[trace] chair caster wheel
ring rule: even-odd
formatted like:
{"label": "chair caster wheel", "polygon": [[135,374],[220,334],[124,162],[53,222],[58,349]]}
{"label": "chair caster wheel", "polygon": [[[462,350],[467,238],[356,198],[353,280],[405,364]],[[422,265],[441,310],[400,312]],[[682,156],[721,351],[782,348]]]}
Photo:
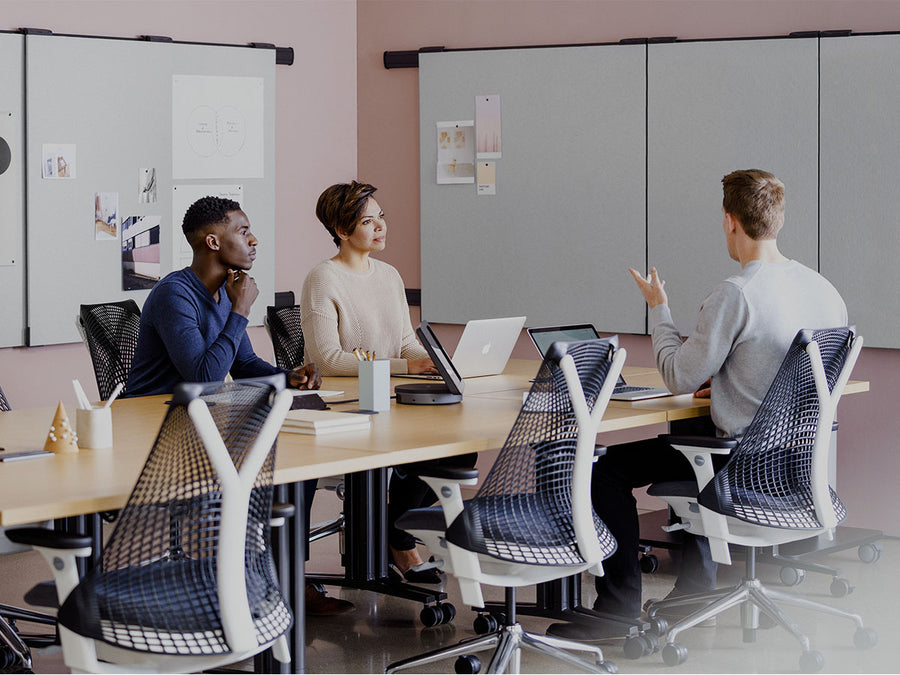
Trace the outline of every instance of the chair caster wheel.
{"label": "chair caster wheel", "polygon": [[687,660],[688,652],[687,647],[678,643],[667,643],[662,650],[662,656],[666,665],[674,667],[683,663]]}
{"label": "chair caster wheel", "polygon": [[858,558],[863,562],[869,564],[876,562],[880,557],[882,550],[881,544],[876,542],[862,545],[858,549]]}
{"label": "chair caster wheel", "polygon": [[874,647],[878,641],[878,637],[876,631],[871,628],[858,628],[854,635],[853,640],[855,646],[859,649],[868,649]]}
{"label": "chair caster wheel", "polygon": [[642,572],[646,574],[653,574],[659,569],[659,558],[654,554],[644,554],[640,560],[640,567]]}
{"label": "chair caster wheel", "polygon": [[433,606],[425,606],[420,613],[420,620],[423,625],[428,628],[436,626],[442,623],[444,617],[443,612],[440,606],[435,605]]}
{"label": "chair caster wheel", "polygon": [[830,591],[833,597],[843,597],[852,592],[853,588],[850,583],[846,578],[835,578],[830,585]]}
{"label": "chair caster wheel", "polygon": [[464,655],[457,658],[454,668],[455,668],[455,673],[462,674],[466,674],[470,675],[479,673],[482,665],[480,661],[476,656],[470,655]]}
{"label": "chair caster wheel", "polygon": [[652,653],[652,647],[648,639],[644,636],[635,636],[626,638],[623,647],[624,653],[627,659],[635,660]]}
{"label": "chair caster wheel", "polygon": [[619,672],[618,668],[614,662],[610,661],[602,661],[599,665],[600,672],[610,673],[614,674]]}
{"label": "chair caster wheel", "polygon": [[476,634],[483,635],[496,631],[499,627],[499,623],[495,617],[489,614],[480,614],[473,620],[473,628]]}
{"label": "chair caster wheel", "polygon": [[661,637],[665,636],[668,631],[669,625],[667,620],[663,617],[652,617],[649,621],[651,628],[651,630],[656,636]]}
{"label": "chair caster wheel", "polygon": [[824,655],[820,651],[811,650],[803,653],[800,658],[800,668],[802,672],[809,673],[813,673],[821,671],[824,667],[825,663]]}
{"label": "chair caster wheel", "polygon": [[805,578],[806,573],[805,570],[791,567],[782,567],[780,571],[780,578],[783,584],[787,586],[795,586],[801,583]]}
{"label": "chair caster wheel", "polygon": [[437,606],[441,609],[442,617],[441,624],[448,624],[452,622],[456,615],[456,609],[454,605],[450,603],[443,603]]}

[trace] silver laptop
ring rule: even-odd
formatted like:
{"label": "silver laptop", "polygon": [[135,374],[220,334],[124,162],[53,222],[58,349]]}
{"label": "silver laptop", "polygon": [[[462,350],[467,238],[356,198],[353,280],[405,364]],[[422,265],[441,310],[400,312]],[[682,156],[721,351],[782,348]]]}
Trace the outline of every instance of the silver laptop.
{"label": "silver laptop", "polygon": [[[471,320],[466,325],[452,357],[452,363],[462,378],[480,377],[499,374],[503,372],[524,325],[526,316]],[[420,374],[401,376],[418,379],[443,379],[438,375],[428,375]]]}
{"label": "silver laptop", "polygon": [[[552,343],[559,341],[566,342],[595,339],[600,337],[593,325],[589,324],[535,328],[528,328],[527,333],[540,354],[542,358]],[[670,391],[663,387],[656,387],[628,385],[621,374],[611,397],[612,400],[631,401],[668,396],[672,395]],[[614,336],[610,339],[617,345],[618,337]]]}

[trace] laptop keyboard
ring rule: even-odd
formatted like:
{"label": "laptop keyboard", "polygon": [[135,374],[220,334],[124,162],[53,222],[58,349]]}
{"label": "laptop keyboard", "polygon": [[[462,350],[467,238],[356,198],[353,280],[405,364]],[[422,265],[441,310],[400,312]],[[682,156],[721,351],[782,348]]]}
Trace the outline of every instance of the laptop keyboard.
{"label": "laptop keyboard", "polygon": [[614,393],[619,394],[630,393],[635,392],[646,391],[654,388],[653,387],[645,386],[640,386],[627,385],[623,386],[618,386],[614,388]]}

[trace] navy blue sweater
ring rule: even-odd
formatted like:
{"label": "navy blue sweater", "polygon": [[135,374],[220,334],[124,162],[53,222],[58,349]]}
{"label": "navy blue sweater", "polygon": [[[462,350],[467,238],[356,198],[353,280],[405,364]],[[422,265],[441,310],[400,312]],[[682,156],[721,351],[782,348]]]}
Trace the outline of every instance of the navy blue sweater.
{"label": "navy blue sweater", "polygon": [[179,382],[210,382],[224,380],[229,371],[235,379],[262,376],[286,372],[257,357],[246,334],[247,318],[231,311],[231,303],[223,286],[219,290],[218,304],[196,274],[188,267],[169,274],[154,286],[142,309],[138,342],[125,390],[127,396],[137,396],[170,393]]}

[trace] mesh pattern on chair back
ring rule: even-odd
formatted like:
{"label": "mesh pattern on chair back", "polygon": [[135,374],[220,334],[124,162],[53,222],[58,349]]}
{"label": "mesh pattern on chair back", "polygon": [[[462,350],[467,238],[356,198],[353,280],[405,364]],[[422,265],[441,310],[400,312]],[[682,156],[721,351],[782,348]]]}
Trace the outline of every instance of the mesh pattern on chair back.
{"label": "mesh pattern on chair back", "polygon": [[277,366],[288,369],[293,369],[303,365],[305,344],[301,324],[301,314],[299,304],[279,307],[267,306],[267,318]]}
{"label": "mesh pattern on chair back", "polygon": [[[171,405],[143,469],[99,563],[69,596],[58,613],[60,622],[77,633],[125,648],[162,654],[183,655],[228,653],[219,608],[216,574],[222,494],[221,484],[184,405]],[[270,546],[269,529],[275,448],[271,447],[251,491],[244,555],[244,567],[251,613],[255,622],[258,644],[267,644],[281,635],[290,627],[292,615],[280,592]],[[236,468],[241,468],[271,408],[272,387],[237,382],[211,385],[214,390],[203,395]]]}
{"label": "mesh pattern on chair back", "polygon": [[[572,483],[578,428],[564,375],[559,365],[560,354],[550,349],[504,445],[483,485],[473,499],[466,501],[463,513],[448,529],[448,539],[468,549],[508,561],[541,565],[576,565],[585,563],[578,549],[573,523]],[[566,352],[574,358],[589,410],[592,410],[611,364],[611,349],[606,339],[564,344]],[[605,558],[615,550],[615,540],[597,515],[592,513]],[[592,508],[587,504],[576,508]]]}
{"label": "mesh pattern on chair back", "polygon": [[0,412],[10,411],[11,407],[4,393],[0,387]]}
{"label": "mesh pattern on chair back", "polygon": [[117,385],[127,381],[138,339],[140,320],[140,310],[133,300],[80,306],[80,316],[85,332],[99,392],[101,399],[107,400]]}
{"label": "mesh pattern on chair back", "polygon": [[[722,468],[700,496],[700,501],[717,511],[759,525],[795,529],[815,529],[821,527],[814,510],[811,488],[811,472],[814,444],[819,416],[819,404],[809,356],[805,347],[812,341],[818,343],[830,392],[833,388],[849,353],[853,334],[850,328],[798,332],[758,411],[739,444],[731,453],[728,463]],[[832,501],[838,521],[845,519],[846,509],[832,489]]]}

